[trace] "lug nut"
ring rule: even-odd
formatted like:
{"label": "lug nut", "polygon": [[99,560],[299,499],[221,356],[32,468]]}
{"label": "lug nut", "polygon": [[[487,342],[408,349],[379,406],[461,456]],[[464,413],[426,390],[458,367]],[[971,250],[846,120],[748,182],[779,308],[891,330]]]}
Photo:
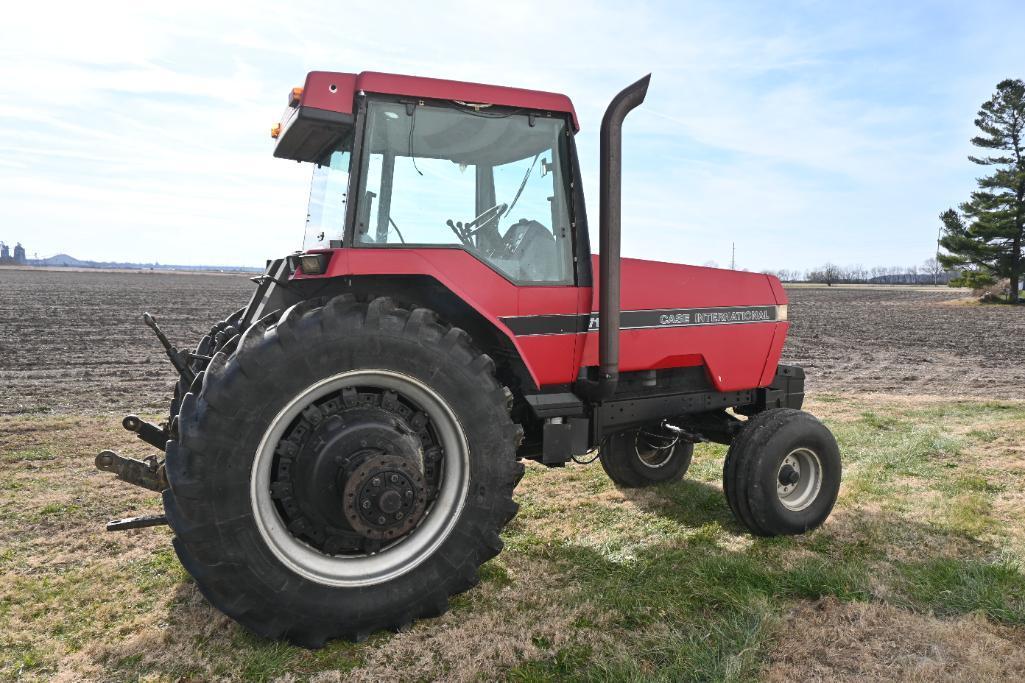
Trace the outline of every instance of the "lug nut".
{"label": "lug nut", "polygon": [[379,522],[377,523],[382,525],[385,524],[386,520],[387,519],[383,516],[379,516],[377,521]]}
{"label": "lug nut", "polygon": [[361,506],[364,509],[368,509],[372,506],[369,500],[363,500]]}
{"label": "lug nut", "polygon": [[412,499],[413,495],[413,494],[412,490],[407,490],[405,493],[405,494],[406,499]]}
{"label": "lug nut", "polygon": [[397,474],[392,474],[390,478],[390,480],[393,484],[397,484],[399,482],[399,478]]}
{"label": "lug nut", "polygon": [[402,512],[396,512],[394,516],[396,520],[401,520],[403,517],[404,516]]}
{"label": "lug nut", "polygon": [[374,487],[378,487],[382,484],[380,477],[374,477],[371,481],[371,485]]}

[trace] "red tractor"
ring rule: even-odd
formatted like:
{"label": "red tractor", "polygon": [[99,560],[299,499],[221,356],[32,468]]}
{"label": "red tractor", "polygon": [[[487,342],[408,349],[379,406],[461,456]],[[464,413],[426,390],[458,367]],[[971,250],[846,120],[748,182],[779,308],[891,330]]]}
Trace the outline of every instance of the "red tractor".
{"label": "red tractor", "polygon": [[601,125],[599,256],[592,258],[575,138],[579,126],[569,98],[553,93],[389,74],[313,72],[291,93],[283,121],[274,127],[275,156],[313,165],[304,250],[269,262],[248,305],[215,326],[193,352],[175,349],[146,314],[180,375],[167,423],[158,426],[129,415],[124,426],[166,454],[141,461],[101,452],[96,465],[134,483],[162,492],[165,514],[109,523],[111,530],[169,523],[178,557],[211,603],[258,634],[315,647],[334,637],[356,638],[445,612],[450,597],[476,584],[479,566],[502,550],[501,530],[518,511],[512,496],[527,458],[554,468],[596,449],[609,477],[620,487],[650,486],[683,478],[697,442],[729,443],[722,484],[738,521],[757,535],[799,534],[822,524],[835,502],[842,473],[837,443],[820,421],[802,411],[804,372],[778,363],[788,327],[786,294],[774,276],[620,258],[621,127],[626,114],[645,99],[648,77],[622,90],[609,105]]}

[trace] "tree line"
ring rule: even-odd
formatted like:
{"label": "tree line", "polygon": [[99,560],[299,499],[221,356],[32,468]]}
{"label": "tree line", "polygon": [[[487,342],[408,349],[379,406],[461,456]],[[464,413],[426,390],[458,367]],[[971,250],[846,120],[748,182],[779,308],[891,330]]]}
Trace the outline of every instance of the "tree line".
{"label": "tree line", "polygon": [[844,266],[831,263],[807,270],[790,269],[767,270],[761,272],[772,275],[785,282],[806,282],[826,284],[947,284],[958,275],[955,271],[948,271],[934,258],[929,258],[920,264],[905,266],[878,266],[868,267],[858,264]]}

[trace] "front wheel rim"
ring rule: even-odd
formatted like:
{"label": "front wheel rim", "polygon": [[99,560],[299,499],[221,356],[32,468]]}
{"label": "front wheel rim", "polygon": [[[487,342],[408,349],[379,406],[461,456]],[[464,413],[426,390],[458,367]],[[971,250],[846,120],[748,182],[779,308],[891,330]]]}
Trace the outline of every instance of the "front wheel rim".
{"label": "front wheel rim", "polygon": [[806,509],[815,501],[822,487],[823,470],[820,458],[815,452],[807,448],[797,448],[788,453],[781,462],[776,474],[777,494],[781,504],[788,510],[796,512]]}
{"label": "front wheel rim", "polygon": [[634,435],[634,452],[640,464],[645,468],[656,470],[665,467],[672,459],[679,444],[679,435],[665,435],[639,430]]}
{"label": "front wheel rim", "polygon": [[[350,370],[324,379],[303,390],[274,417],[260,442],[251,468],[250,497],[256,526],[263,540],[278,560],[298,575],[319,584],[337,587],[354,587],[384,583],[412,570],[433,554],[449,535],[458,520],[467,496],[469,477],[469,450],[464,433],[452,409],[434,390],[411,376],[388,370]],[[400,393],[419,404],[435,424],[445,452],[442,477],[437,496],[425,517],[409,535],[373,554],[343,557],[325,554],[297,538],[287,529],[276,509],[270,490],[275,448],[291,423],[313,402],[347,388],[371,386]]]}

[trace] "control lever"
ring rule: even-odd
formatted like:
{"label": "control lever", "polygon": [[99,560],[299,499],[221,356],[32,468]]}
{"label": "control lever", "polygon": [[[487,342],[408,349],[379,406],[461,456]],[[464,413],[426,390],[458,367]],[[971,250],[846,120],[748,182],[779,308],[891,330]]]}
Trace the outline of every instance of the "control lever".
{"label": "control lever", "polygon": [[195,379],[195,374],[189,366],[187,354],[179,351],[171,344],[164,333],[160,330],[154,317],[150,313],[146,312],[142,316],[145,324],[151,328],[164,348],[169,360],[185,381],[186,385],[190,385]]}

